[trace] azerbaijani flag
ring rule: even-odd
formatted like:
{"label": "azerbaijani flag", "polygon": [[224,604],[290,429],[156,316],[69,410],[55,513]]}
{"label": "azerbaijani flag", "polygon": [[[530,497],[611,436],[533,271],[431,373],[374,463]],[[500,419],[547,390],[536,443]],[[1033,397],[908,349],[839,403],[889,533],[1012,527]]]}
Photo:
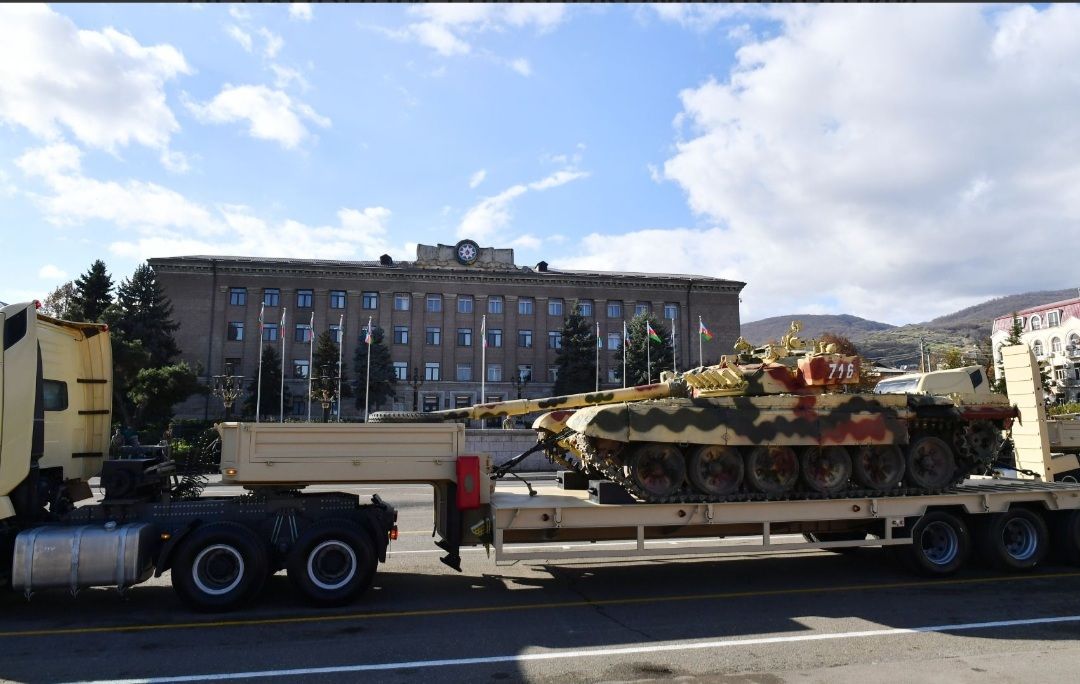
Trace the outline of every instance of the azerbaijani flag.
{"label": "azerbaijani flag", "polygon": [[367,328],[364,342],[369,345],[372,344],[372,338],[373,340],[372,331],[372,321],[370,316]]}
{"label": "azerbaijani flag", "polygon": [[662,339],[651,326],[651,322],[647,321],[647,334],[650,339],[658,343],[662,343]]}
{"label": "azerbaijani flag", "polygon": [[597,349],[603,349],[603,341],[600,334],[600,327],[597,321],[596,326]]}
{"label": "azerbaijani flag", "polygon": [[699,333],[701,338],[706,341],[711,341],[713,337],[711,333],[707,328],[701,319],[699,317]]}

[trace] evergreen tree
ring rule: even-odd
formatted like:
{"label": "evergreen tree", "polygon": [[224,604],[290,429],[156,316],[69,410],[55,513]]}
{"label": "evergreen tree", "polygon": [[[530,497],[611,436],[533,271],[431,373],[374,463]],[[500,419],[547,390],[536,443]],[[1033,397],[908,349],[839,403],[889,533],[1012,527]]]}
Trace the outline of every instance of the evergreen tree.
{"label": "evergreen tree", "polygon": [[180,351],[172,334],[180,327],[172,319],[172,306],[157,281],[153,268],[146,263],[137,268],[132,277],[123,281],[117,290],[116,305],[107,310],[105,317],[114,333],[130,341],[140,341],[150,357],[150,364],[154,366],[170,365],[179,355]]}
{"label": "evergreen tree", "polygon": [[173,415],[173,406],[194,394],[204,394],[209,390],[197,381],[197,373],[184,362],[164,366],[140,369],[132,380],[126,397],[130,405],[132,424],[144,428],[150,427],[164,430]]}
{"label": "evergreen tree", "polygon": [[[319,402],[324,398],[332,397],[338,400],[352,395],[351,388],[347,380],[347,363],[342,356],[340,384],[338,373],[338,361],[339,347],[333,334],[329,330],[320,334],[313,352],[311,372],[312,384],[312,395],[308,400]],[[323,419],[325,423],[329,414],[329,406],[323,409]],[[337,394],[339,383],[343,397],[338,398]]]}
{"label": "evergreen tree", "polygon": [[[243,416],[254,416],[256,411],[256,402],[258,397],[260,420],[277,420],[281,414],[281,393],[282,383],[281,358],[274,344],[265,344],[262,349],[261,392],[259,386],[259,372],[257,367],[255,373],[247,385],[247,395],[243,403]],[[291,404],[292,398],[290,389],[286,386],[284,390],[284,404],[286,412]]]}
{"label": "evergreen tree", "polygon": [[1008,346],[1021,344],[1023,331],[1021,320],[1015,311],[1012,315],[1012,324],[1007,338],[1003,346]]}
{"label": "evergreen tree", "polygon": [[575,302],[569,314],[564,320],[561,338],[561,348],[557,351],[556,360],[558,371],[553,390],[554,395],[562,395],[593,391],[596,385],[596,352],[597,338],[594,329],[581,314],[579,305]]}
{"label": "evergreen tree", "polygon": [[88,271],[75,281],[75,304],[81,320],[93,322],[100,321],[113,300],[112,294],[113,282],[107,271],[104,262],[100,260],[95,260]]}
{"label": "evergreen tree", "polygon": [[[627,326],[630,342],[626,347],[626,358],[627,386],[648,384],[650,380],[654,383],[659,381],[661,372],[672,368],[673,351],[670,342],[669,332],[651,313],[634,316]],[[622,348],[626,340],[614,354],[616,362],[616,375],[622,380]],[[647,334],[647,325],[650,325],[660,340],[651,339]],[[647,362],[651,357],[651,375]]]}
{"label": "evergreen tree", "polygon": [[68,320],[82,320],[75,300],[77,294],[74,282],[68,281],[55,289],[47,295],[42,303],[41,312],[52,317]]}
{"label": "evergreen tree", "polygon": [[[390,351],[384,342],[384,330],[380,327],[373,327],[372,332],[371,359],[370,363],[371,381],[367,387],[369,406],[369,411],[373,411],[395,396],[395,386],[397,379],[394,372]],[[357,409],[363,411],[367,378],[367,345],[364,341],[366,327],[360,335],[360,343],[354,355],[354,365],[356,369],[355,393]]]}

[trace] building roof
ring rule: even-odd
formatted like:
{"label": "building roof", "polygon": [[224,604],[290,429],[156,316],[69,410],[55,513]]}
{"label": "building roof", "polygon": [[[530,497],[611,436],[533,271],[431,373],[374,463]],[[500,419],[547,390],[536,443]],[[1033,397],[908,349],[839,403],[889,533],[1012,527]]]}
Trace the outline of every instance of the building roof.
{"label": "building roof", "polygon": [[[1080,319],[1080,297],[1036,306],[1015,312],[1016,315],[1026,319],[1032,315],[1037,315],[1056,310],[1061,312],[1061,322],[1070,317]],[[993,332],[1008,331],[1012,324],[1013,313],[994,318]],[[1024,328],[1029,326],[1025,319]]]}

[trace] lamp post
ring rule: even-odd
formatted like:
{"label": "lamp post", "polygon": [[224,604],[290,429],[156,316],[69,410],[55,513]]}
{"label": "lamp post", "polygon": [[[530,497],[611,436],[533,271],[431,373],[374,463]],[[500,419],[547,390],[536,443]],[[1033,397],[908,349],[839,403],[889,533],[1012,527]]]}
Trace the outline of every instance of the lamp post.
{"label": "lamp post", "polygon": [[337,385],[338,379],[337,375],[328,371],[329,365],[324,363],[321,367],[321,376],[312,379],[314,380],[311,399],[317,400],[321,404],[323,411],[323,418],[322,422],[328,422],[330,408],[334,402],[338,398],[337,391]]}
{"label": "lamp post", "polygon": [[226,364],[224,368],[224,374],[212,376],[212,394],[222,399],[224,405],[226,422],[230,421],[232,408],[236,400],[242,393],[242,384],[243,376],[237,376],[232,374],[233,368],[231,364]]}
{"label": "lamp post", "polygon": [[522,399],[523,392],[531,378],[529,374],[520,372],[515,375],[515,378],[513,384],[516,390],[517,399]]}
{"label": "lamp post", "polygon": [[418,395],[418,390],[422,382],[419,378],[418,369],[415,365],[412,374],[412,379],[410,383],[413,389],[413,412],[419,412]]}

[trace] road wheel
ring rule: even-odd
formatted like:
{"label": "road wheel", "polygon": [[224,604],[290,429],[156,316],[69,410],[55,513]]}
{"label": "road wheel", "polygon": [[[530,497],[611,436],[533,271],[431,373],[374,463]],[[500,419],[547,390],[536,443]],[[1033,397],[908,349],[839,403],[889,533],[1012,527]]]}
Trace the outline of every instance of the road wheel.
{"label": "road wheel", "polygon": [[907,478],[911,485],[924,489],[935,490],[943,488],[952,483],[957,470],[955,459],[952,450],[946,442],[937,437],[926,435],[914,439],[908,446],[906,456]]}
{"label": "road wheel", "polygon": [[803,449],[801,457],[801,469],[804,481],[809,490],[828,495],[833,495],[847,488],[852,471],[852,460],[846,448],[841,446],[833,446],[821,447],[812,446]]}
{"label": "road wheel", "polygon": [[1073,565],[1080,565],[1080,509],[1059,513],[1054,517],[1053,532],[1053,542],[1052,549],[1057,560]]}
{"label": "road wheel", "polygon": [[744,476],[744,465],[741,454],[733,447],[718,445],[703,445],[695,447],[691,452],[688,461],[688,478],[697,490],[708,495],[720,497],[735,492],[741,484]]}
{"label": "road wheel", "polygon": [[746,478],[753,488],[760,492],[771,495],[778,495],[791,491],[799,479],[799,460],[792,448],[785,446],[761,446],[753,449],[747,457]]}
{"label": "road wheel", "polygon": [[631,481],[650,496],[662,498],[672,495],[682,487],[686,478],[686,464],[682,452],[672,444],[647,442],[634,446],[626,460]]}
{"label": "road wheel", "polygon": [[905,461],[902,451],[895,445],[863,445],[858,447],[852,465],[854,478],[860,486],[877,491],[885,491],[895,488],[900,482],[904,475],[905,469]]}
{"label": "road wheel", "polygon": [[1048,532],[1046,524],[1040,516],[1026,509],[1014,509],[1004,513],[982,515],[977,528],[976,544],[983,560],[996,569],[1010,571],[1024,571],[1033,569],[1045,556],[1048,549]]}
{"label": "road wheel", "polygon": [[963,520],[952,514],[940,511],[925,513],[915,524],[911,533],[912,542],[910,546],[896,546],[896,553],[913,571],[926,576],[943,576],[953,574],[964,564],[970,554],[971,544],[970,533]]}
{"label": "road wheel", "polygon": [[290,552],[287,563],[288,576],[299,591],[311,602],[323,606],[340,606],[351,602],[370,587],[375,574],[378,561],[371,541],[355,521],[332,519],[317,522],[302,533]]}
{"label": "road wheel", "polygon": [[179,544],[172,564],[171,577],[173,588],[184,603],[193,609],[204,612],[232,610],[246,603],[260,590],[268,575],[268,560],[266,547],[254,532],[240,524],[229,522],[219,522],[203,525],[192,532]]}

